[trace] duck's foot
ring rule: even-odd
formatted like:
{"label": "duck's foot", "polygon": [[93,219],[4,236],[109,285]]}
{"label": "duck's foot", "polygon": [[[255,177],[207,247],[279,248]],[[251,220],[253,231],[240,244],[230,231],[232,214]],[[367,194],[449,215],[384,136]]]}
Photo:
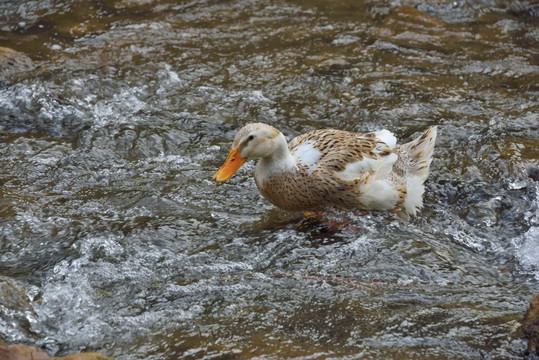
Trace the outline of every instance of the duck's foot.
{"label": "duck's foot", "polygon": [[317,212],[311,212],[307,211],[303,213],[307,221],[312,220],[320,223],[327,227],[328,231],[348,231],[352,233],[360,232],[361,228],[352,224],[351,223],[351,219],[346,217],[344,213],[335,211]]}

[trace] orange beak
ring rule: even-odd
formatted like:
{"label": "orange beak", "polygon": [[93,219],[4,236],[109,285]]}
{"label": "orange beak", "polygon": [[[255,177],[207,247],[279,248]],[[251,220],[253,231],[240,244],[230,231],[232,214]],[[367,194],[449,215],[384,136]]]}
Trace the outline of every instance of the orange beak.
{"label": "orange beak", "polygon": [[213,179],[218,182],[222,182],[227,180],[233,176],[233,175],[248,159],[241,157],[239,147],[234,150],[231,148],[227,158],[225,162],[218,171],[214,174]]}

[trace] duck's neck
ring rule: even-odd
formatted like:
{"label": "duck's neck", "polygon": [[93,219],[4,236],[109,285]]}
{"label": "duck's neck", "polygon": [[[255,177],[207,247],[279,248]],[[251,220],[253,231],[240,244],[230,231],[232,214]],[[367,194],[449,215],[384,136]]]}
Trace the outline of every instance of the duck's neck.
{"label": "duck's neck", "polygon": [[276,173],[289,170],[291,168],[295,167],[296,163],[295,159],[290,153],[288,149],[288,145],[284,136],[281,132],[274,141],[276,142],[276,149],[269,155],[260,159],[256,167],[255,174],[257,181],[264,181]]}

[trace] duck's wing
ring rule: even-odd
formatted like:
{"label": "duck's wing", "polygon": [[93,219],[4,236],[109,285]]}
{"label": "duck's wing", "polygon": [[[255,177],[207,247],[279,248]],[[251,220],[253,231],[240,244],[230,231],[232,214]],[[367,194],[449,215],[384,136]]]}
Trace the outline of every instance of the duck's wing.
{"label": "duck's wing", "polygon": [[393,167],[399,156],[394,151],[397,139],[387,130],[364,134],[335,130],[315,130],[300,136],[292,140],[289,145],[291,154],[295,157],[299,167],[308,172],[309,178],[312,182],[313,190],[327,194],[327,202],[342,206],[379,210],[398,210],[406,197],[406,188],[394,182]]}
{"label": "duck's wing", "polygon": [[393,151],[396,145],[396,139],[391,132],[384,130],[372,133],[363,134],[337,130],[324,129],[312,131],[294,138],[289,144],[290,153],[302,164],[308,167],[311,173],[318,172],[323,175],[330,173],[344,181],[354,181],[358,179],[362,179],[366,176],[374,176],[378,178],[387,176],[396,160],[397,156]]}

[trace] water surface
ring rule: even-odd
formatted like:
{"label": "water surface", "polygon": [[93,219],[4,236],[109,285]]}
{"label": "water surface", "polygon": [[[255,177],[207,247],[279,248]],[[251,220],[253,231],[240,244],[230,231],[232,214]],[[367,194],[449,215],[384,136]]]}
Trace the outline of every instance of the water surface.
{"label": "water surface", "polygon": [[[366,1],[350,3],[345,1],[161,1],[5,1],[0,4],[0,44],[27,53],[39,67],[0,86],[0,335],[9,343],[36,344],[55,356],[92,349],[120,359],[278,358],[521,359],[526,347],[517,330],[530,299],[539,292],[539,227],[538,8],[531,2],[414,2]],[[267,122],[279,127],[288,138],[312,129],[328,127],[363,132],[388,128],[404,143],[430,126],[438,125],[439,136],[422,213],[410,222],[383,213],[333,214],[336,220],[346,219],[346,226],[336,228],[320,221],[295,217],[276,209],[259,195],[252,178],[253,164],[247,164],[229,182],[217,185],[210,178],[225,158],[236,129],[251,121]]]}

